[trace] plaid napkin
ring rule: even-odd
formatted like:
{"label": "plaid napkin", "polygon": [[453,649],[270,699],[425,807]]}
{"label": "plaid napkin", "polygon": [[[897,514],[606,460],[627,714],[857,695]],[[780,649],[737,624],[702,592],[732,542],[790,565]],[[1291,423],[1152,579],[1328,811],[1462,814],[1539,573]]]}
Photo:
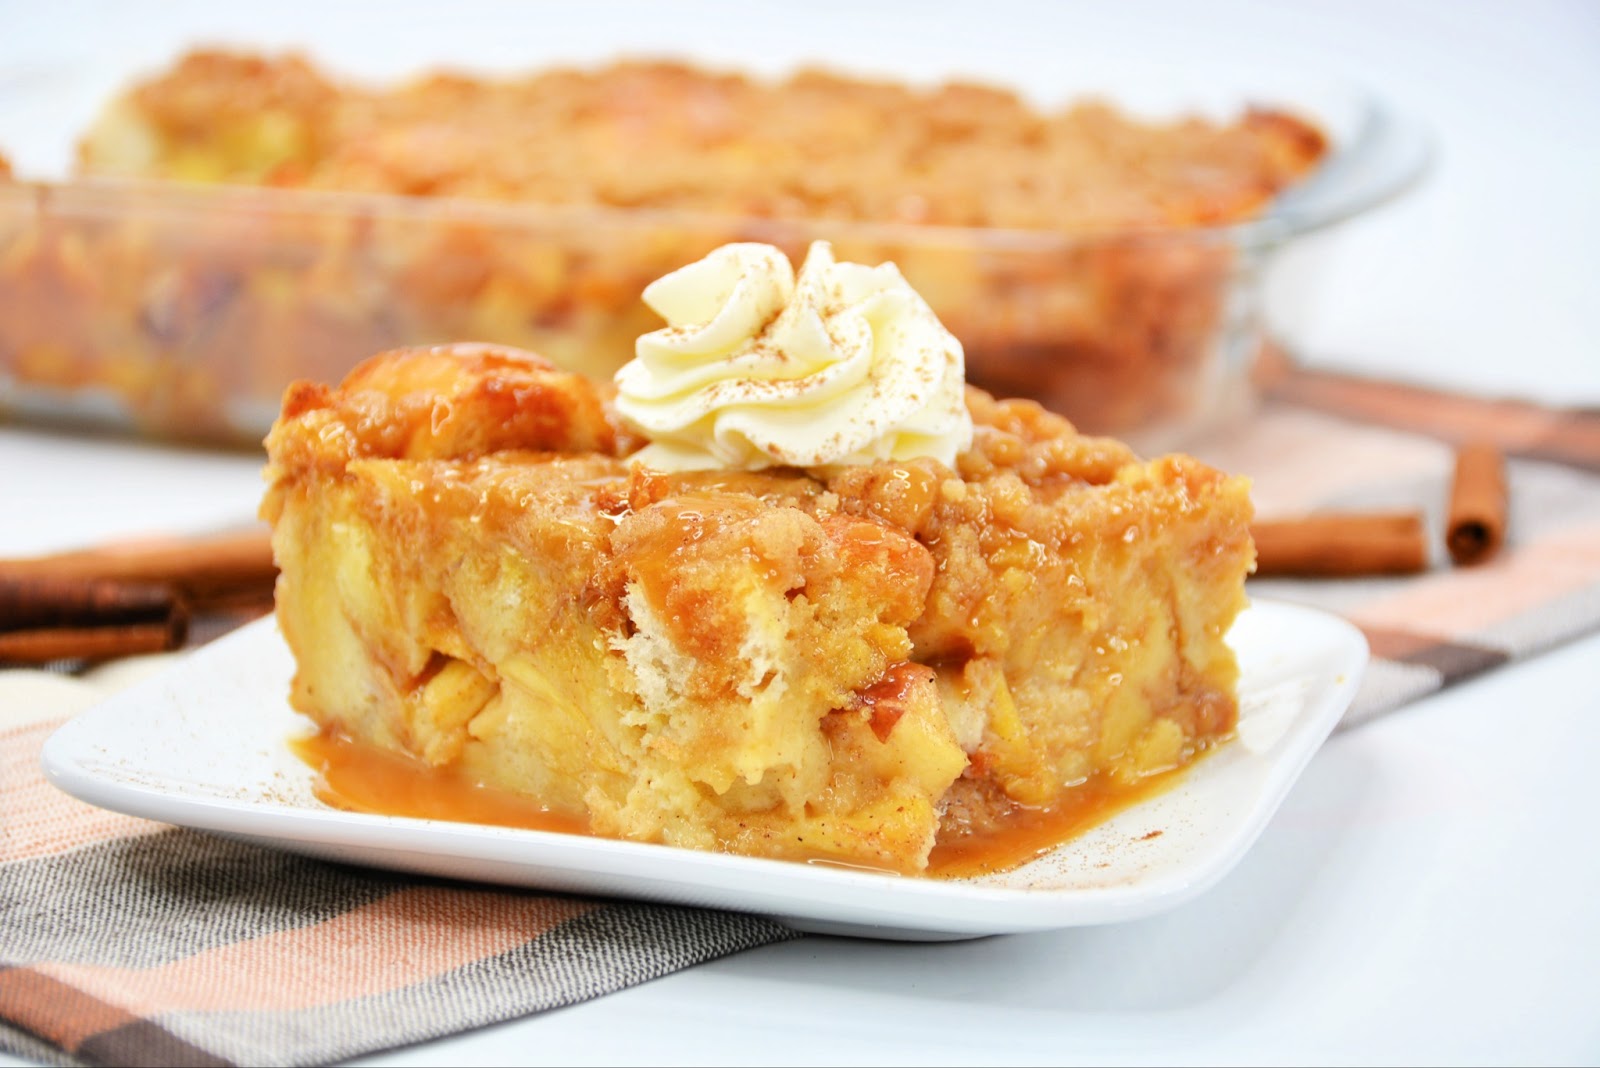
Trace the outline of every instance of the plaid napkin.
{"label": "plaid napkin", "polygon": [[[57,722],[149,668],[135,661],[72,680],[35,672],[0,672],[0,1048],[52,1063],[183,1064],[302,1064],[339,1060],[583,1000],[737,950],[793,936],[773,923],[747,916],[465,886],[309,860],[100,811],[59,794],[38,773],[38,749]],[[1559,412],[1523,405],[1477,401],[1279,367],[1256,420],[1193,451],[1252,478],[1263,517],[1325,509],[1424,508],[1439,542],[1455,438],[1496,439],[1512,454],[1510,541],[1492,562],[1470,569],[1450,568],[1441,549],[1428,573],[1405,578],[1251,582],[1253,594],[1303,602],[1342,614],[1365,630],[1376,658],[1345,724],[1363,721],[1458,680],[1600,627],[1600,413]]]}
{"label": "plaid napkin", "polygon": [[64,716],[96,703],[142,670],[122,665],[118,675],[79,680],[32,671],[0,672],[0,1050],[50,1063],[140,1065],[316,1064],[417,1042],[592,998],[740,950],[797,936],[774,922],[740,914],[478,887],[313,860],[99,810],[62,794],[43,779],[39,749]]}

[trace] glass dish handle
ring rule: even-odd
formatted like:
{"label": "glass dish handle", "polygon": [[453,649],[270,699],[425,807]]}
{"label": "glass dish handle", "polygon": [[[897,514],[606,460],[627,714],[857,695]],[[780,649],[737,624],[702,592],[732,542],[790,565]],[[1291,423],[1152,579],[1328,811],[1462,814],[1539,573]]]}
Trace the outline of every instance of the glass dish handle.
{"label": "glass dish handle", "polygon": [[1435,151],[1432,137],[1423,122],[1369,99],[1351,140],[1304,182],[1277,198],[1271,211],[1257,222],[1268,241],[1281,241],[1319,230],[1391,201],[1417,184],[1431,167]]}

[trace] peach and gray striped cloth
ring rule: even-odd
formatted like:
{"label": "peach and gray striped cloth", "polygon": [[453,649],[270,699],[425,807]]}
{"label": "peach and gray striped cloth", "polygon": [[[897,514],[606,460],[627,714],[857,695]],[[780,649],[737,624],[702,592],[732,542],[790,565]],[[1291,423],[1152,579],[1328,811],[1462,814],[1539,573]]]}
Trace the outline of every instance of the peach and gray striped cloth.
{"label": "peach and gray striped cloth", "polygon": [[[459,885],[306,859],[95,810],[50,788],[38,770],[38,749],[59,720],[120,685],[141,665],[128,662],[72,679],[20,670],[0,673],[0,1049],[51,1063],[164,1064],[310,1064],[344,1059],[590,998],[715,957],[793,935],[758,917]],[[1428,573],[1405,578],[1254,582],[1254,593],[1325,607],[1359,623],[1374,647],[1374,663],[1346,724],[1370,718],[1475,673],[1600,627],[1600,414],[1465,400],[1385,385],[1292,372],[1268,386],[1270,400],[1242,432],[1195,449],[1209,460],[1251,476],[1263,516],[1323,509],[1425,508],[1437,531],[1451,474],[1452,438],[1495,438],[1512,455],[1510,540],[1493,561],[1470,569],[1448,567],[1441,550]]]}
{"label": "peach and gray striped cloth", "polygon": [[130,665],[113,678],[67,679],[35,671],[0,674],[0,1050],[51,1063],[134,1065],[318,1064],[445,1035],[602,995],[718,956],[796,936],[774,922],[756,916],[473,886],[318,861],[96,809],[56,791],[39,771],[39,748],[65,715],[89,705],[126,682]]}

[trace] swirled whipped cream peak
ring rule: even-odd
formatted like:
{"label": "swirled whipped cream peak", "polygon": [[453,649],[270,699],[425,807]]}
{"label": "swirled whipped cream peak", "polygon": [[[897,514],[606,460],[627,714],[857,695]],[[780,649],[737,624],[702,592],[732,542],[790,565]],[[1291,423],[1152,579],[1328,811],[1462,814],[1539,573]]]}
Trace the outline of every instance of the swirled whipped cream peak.
{"label": "swirled whipped cream peak", "polygon": [[972,439],[972,424],[964,399],[964,350],[891,262],[874,267],[835,261],[829,243],[813,242],[797,278],[787,257],[774,246],[750,243],[729,244],[647,286],[642,297],[670,325],[637,339],[636,357],[616,374],[620,416],[652,442],[634,457],[641,464],[668,471],[719,468],[754,469],[784,465],[807,468],[932,457],[949,466]]}

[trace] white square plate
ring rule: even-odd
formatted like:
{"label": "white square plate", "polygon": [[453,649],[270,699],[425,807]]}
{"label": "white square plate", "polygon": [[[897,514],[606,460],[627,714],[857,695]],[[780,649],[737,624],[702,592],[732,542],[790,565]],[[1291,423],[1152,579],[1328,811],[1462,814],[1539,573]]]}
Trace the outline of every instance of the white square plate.
{"label": "white square plate", "polygon": [[285,701],[293,662],[270,617],[198,651],[174,668],[63,724],[43,748],[43,769],[54,784],[84,801],[112,810],[342,862],[581,894],[617,896],[764,914],[806,931],[896,939],[944,939],[1108,923],[1145,916],[1183,903],[1217,882],[1247,851],[1353,697],[1368,651],[1358,630],[1334,616],[1296,606],[1258,601],[1240,617],[1230,635],[1242,667],[1239,738],[1197,764],[1176,786],[1126,811],[1020,869],[962,881],[921,879],[547,832],[345,812],[326,807],[313,796],[314,771],[291,752],[286,741],[309,726]]}

